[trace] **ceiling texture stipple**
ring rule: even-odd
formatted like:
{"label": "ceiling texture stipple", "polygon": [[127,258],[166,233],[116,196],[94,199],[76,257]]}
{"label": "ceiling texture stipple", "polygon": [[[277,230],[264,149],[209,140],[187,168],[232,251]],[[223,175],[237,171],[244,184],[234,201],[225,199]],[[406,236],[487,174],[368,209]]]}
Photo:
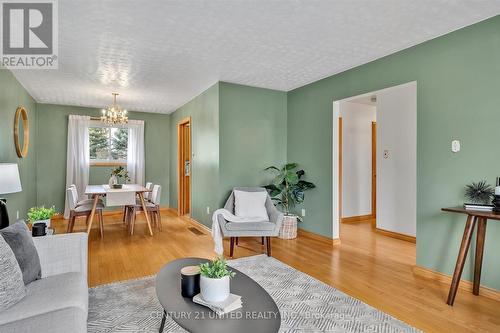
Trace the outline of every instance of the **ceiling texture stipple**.
{"label": "ceiling texture stipple", "polygon": [[120,92],[119,103],[129,110],[149,112],[170,113],[218,81],[222,81],[286,91],[346,70],[496,15],[500,13],[500,0],[338,0],[334,1],[298,0],[220,0],[136,1],[121,0],[105,1],[99,0],[81,1],[59,0],[59,70],[14,70],[14,74],[37,102],[102,108],[111,103],[111,92]]}

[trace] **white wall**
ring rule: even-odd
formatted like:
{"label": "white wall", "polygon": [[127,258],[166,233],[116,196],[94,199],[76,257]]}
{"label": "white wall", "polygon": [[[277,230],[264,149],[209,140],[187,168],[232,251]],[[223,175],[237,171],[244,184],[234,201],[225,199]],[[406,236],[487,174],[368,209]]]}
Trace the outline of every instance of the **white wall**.
{"label": "white wall", "polygon": [[343,138],[342,143],[343,149],[342,160],[343,164],[342,177],[342,217],[348,217],[366,215],[371,214],[372,210],[371,204],[372,202],[371,194],[372,178],[372,163],[371,159],[372,155],[372,134],[371,132],[372,122],[376,120],[376,107],[369,105],[352,102],[344,101],[340,103],[340,114],[343,124]]}
{"label": "white wall", "polygon": [[[416,236],[416,129],[417,123],[416,102],[416,81],[406,84],[382,90],[377,92],[377,216],[377,228],[413,236]],[[384,159],[384,151],[388,151],[388,157]]]}

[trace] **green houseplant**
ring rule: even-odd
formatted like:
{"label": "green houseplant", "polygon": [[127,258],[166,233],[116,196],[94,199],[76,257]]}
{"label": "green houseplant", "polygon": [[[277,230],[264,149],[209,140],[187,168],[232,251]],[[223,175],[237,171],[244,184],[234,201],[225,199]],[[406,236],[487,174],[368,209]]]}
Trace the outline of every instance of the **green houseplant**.
{"label": "green houseplant", "polygon": [[291,213],[291,209],[304,201],[305,196],[304,192],[316,187],[314,183],[300,179],[305,175],[305,171],[301,169],[297,171],[298,163],[289,163],[281,167],[271,166],[265,169],[275,173],[275,177],[272,184],[264,186],[267,190],[270,196],[274,202],[282,207],[285,215],[285,217],[279,232],[279,238],[286,239],[294,239],[297,235],[297,220],[301,221],[300,217]]}
{"label": "green houseplant", "polygon": [[50,220],[56,213],[55,207],[53,206],[49,208],[46,208],[43,206],[39,207],[34,207],[30,208],[27,214],[28,222],[32,224],[37,223],[45,223],[49,228],[50,226]]}
{"label": "green houseplant", "polygon": [[317,187],[313,183],[300,179],[305,175],[305,171],[301,169],[302,170],[294,171],[298,167],[298,163],[289,163],[280,168],[272,165],[264,170],[273,170],[276,174],[272,184],[264,186],[268,191],[272,199],[283,208],[285,215],[294,216],[290,209],[303,202],[305,197],[304,191]]}
{"label": "green houseplant", "polygon": [[[127,170],[122,166],[119,166],[112,170],[111,175],[109,182],[110,187],[117,188],[121,188],[123,187],[123,183],[130,181],[130,178]],[[121,183],[120,183],[121,178],[125,182]]]}
{"label": "green houseplant", "polygon": [[208,302],[220,302],[226,299],[230,293],[230,278],[236,274],[228,269],[226,260],[221,256],[209,262],[200,264],[199,266],[200,270],[200,290],[202,298]]}

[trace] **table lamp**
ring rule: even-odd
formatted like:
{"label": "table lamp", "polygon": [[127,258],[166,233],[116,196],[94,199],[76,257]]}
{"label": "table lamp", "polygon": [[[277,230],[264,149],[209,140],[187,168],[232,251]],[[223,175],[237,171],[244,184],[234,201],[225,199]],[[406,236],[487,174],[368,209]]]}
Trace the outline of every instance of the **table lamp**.
{"label": "table lamp", "polygon": [[[18,168],[18,165],[15,163],[0,163],[0,194],[5,194],[12,193],[21,192],[22,190]],[[9,224],[9,220],[6,203],[6,199],[0,199],[0,229],[7,227]]]}

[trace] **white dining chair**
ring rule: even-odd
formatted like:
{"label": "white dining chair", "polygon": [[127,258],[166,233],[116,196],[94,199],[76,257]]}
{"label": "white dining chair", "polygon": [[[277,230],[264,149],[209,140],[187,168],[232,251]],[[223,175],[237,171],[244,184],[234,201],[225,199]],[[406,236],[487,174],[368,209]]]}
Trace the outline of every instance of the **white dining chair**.
{"label": "white dining chair", "polygon": [[[147,211],[150,215],[154,225],[156,225],[159,230],[162,231],[162,227],[160,210],[161,190],[161,185],[154,185],[151,194],[151,200],[146,203],[146,207]],[[126,207],[127,216],[126,220],[130,230],[130,234],[133,234],[136,215],[138,211],[139,212],[143,211],[142,203],[136,203],[136,205]]]}
{"label": "white dining chair", "polygon": [[[145,186],[148,190],[147,192],[144,192],[144,198],[146,202],[150,202],[151,192],[150,192],[153,187],[153,183],[151,182],[147,182]],[[123,218],[123,222],[125,222],[126,224],[127,214],[127,206],[124,207]],[[137,198],[136,201],[136,205],[141,205],[141,202],[139,198]]]}
{"label": "white dining chair", "polygon": [[[79,197],[77,188],[75,184],[71,184],[70,187],[72,190],[74,198],[75,198],[76,206],[89,205],[93,205],[93,199],[87,199],[79,200]],[[98,199],[98,204],[104,205],[102,199]]]}
{"label": "white dining chair", "polygon": [[[77,205],[77,194],[74,188],[71,187],[66,190],[67,199],[70,210],[70,216],[68,222],[67,232],[69,233],[73,232],[75,221],[77,217],[84,216],[86,217],[86,223],[87,225],[91,214],[93,205]],[[101,203],[96,206],[96,213],[99,219],[99,224],[101,236],[102,238],[104,229],[103,222],[103,218],[102,211],[105,206]]]}

